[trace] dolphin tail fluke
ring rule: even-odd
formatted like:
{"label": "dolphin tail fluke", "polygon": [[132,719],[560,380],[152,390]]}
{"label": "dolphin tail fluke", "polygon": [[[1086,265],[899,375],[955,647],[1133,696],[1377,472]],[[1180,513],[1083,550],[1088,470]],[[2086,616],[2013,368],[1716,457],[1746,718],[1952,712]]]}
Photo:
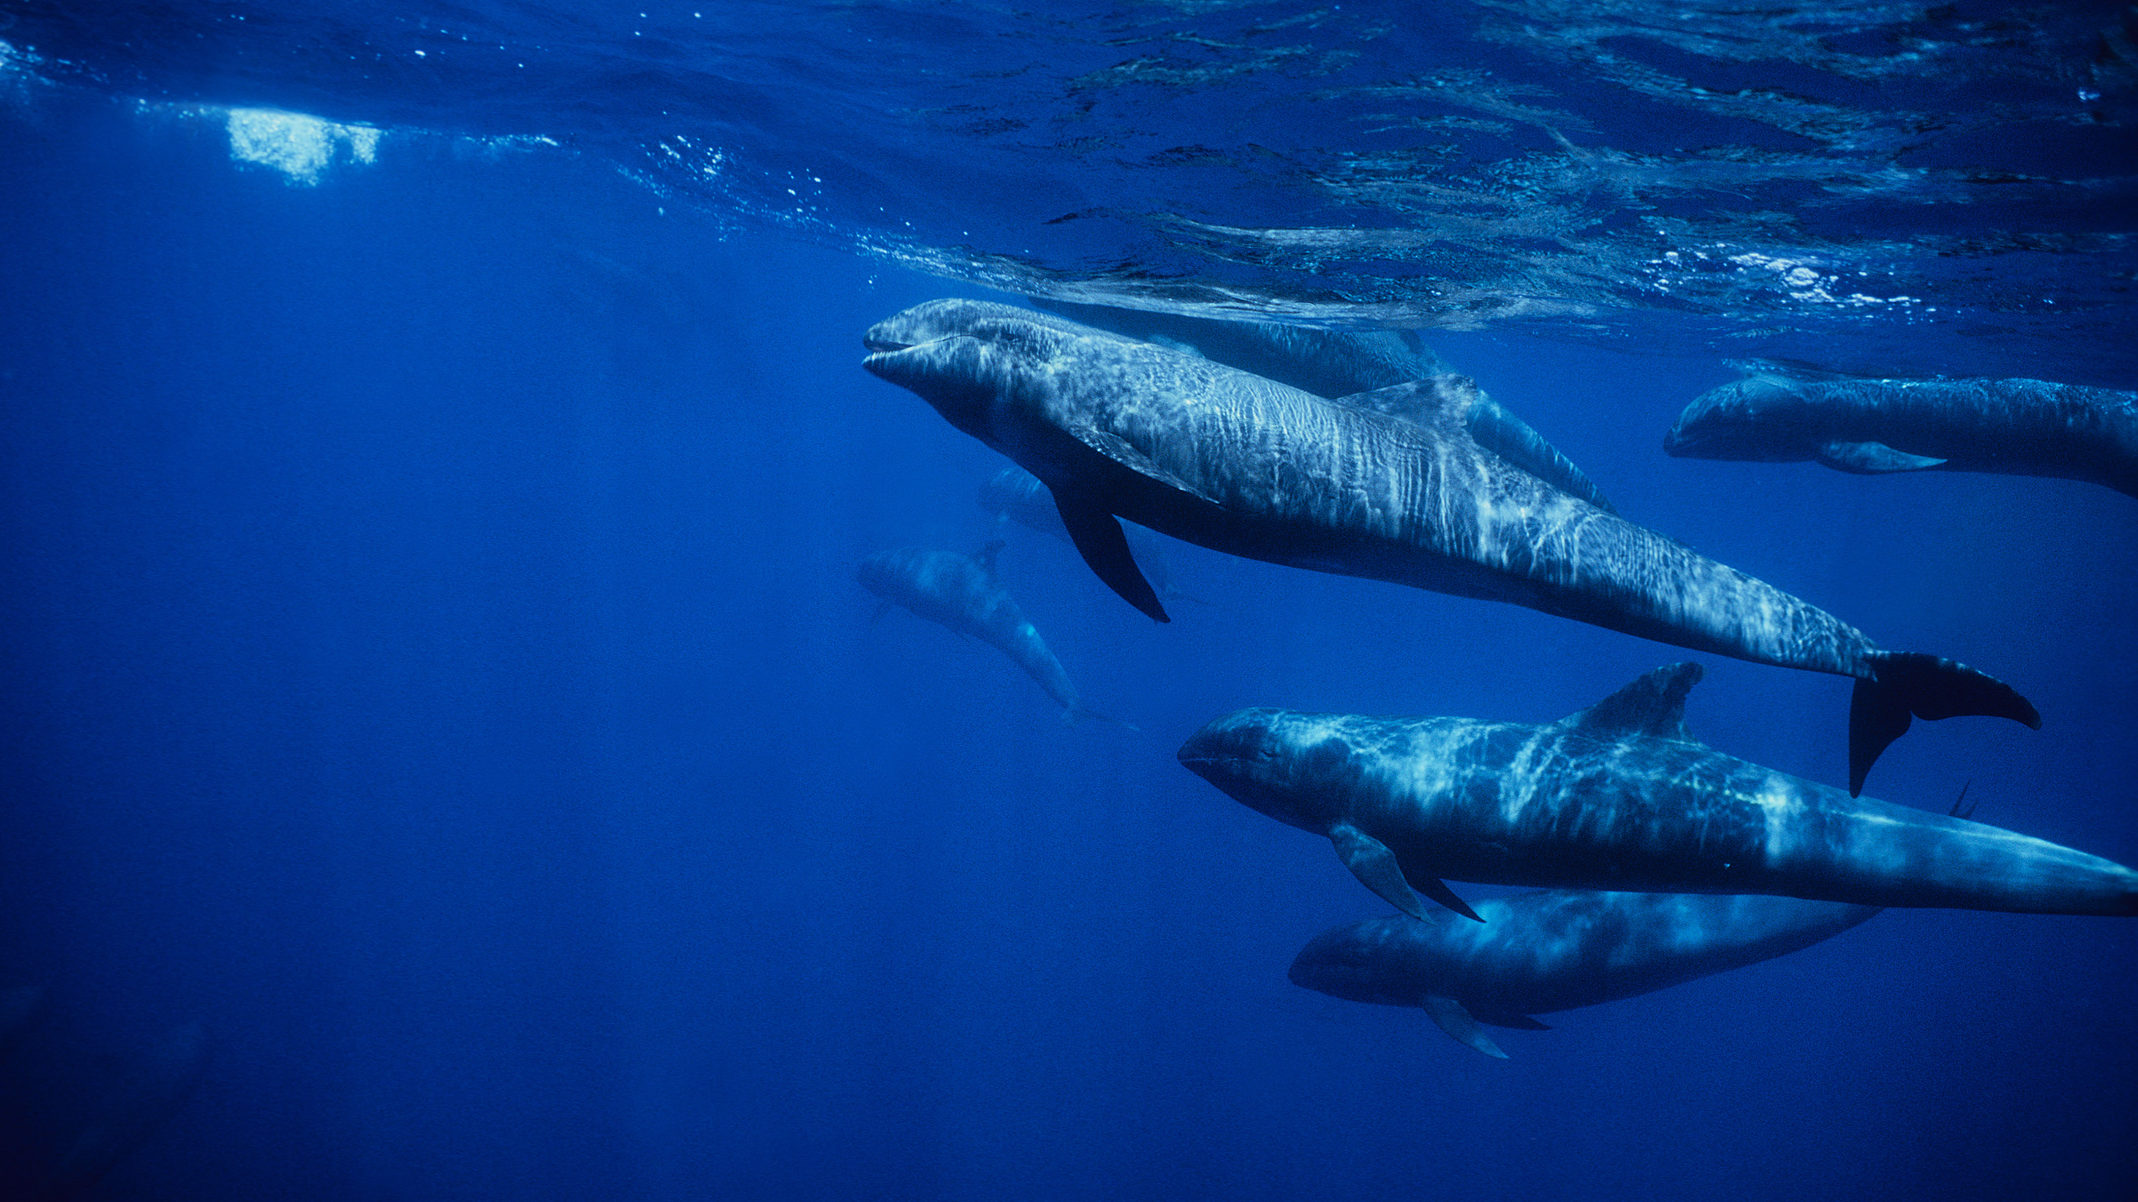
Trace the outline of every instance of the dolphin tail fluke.
{"label": "dolphin tail fluke", "polygon": [[1867,657],[1871,675],[1857,678],[1852,699],[1850,721],[1850,794],[1859,796],[1869,770],[1882,751],[1909,728],[1913,717],[1935,720],[1964,715],[2004,717],[2039,730],[2041,717],[2035,707],[2008,684],[1955,661],[1921,653],[1873,652]]}
{"label": "dolphin tail fluke", "polygon": [[1507,1055],[1483,1030],[1476,1018],[1456,999],[1438,995],[1427,995],[1421,1004],[1429,1017],[1445,1032],[1458,1042],[1486,1055],[1500,1059],[1508,1059]]}

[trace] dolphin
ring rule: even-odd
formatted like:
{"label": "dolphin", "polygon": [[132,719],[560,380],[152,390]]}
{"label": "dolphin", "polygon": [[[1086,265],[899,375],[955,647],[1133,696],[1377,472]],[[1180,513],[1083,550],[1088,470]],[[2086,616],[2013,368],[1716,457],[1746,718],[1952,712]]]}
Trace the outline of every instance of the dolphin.
{"label": "dolphin", "polygon": [[[1072,543],[1071,537],[1062,522],[1052,496],[1044,484],[1023,469],[1011,463],[982,485],[978,497],[980,506],[1001,521],[1013,521],[1029,529]],[[1161,599],[1170,600],[1183,597],[1171,581],[1168,563],[1159,537],[1139,527],[1123,528],[1132,555]]]}
{"label": "dolphin", "polygon": [[1421,1008],[1454,1039],[1490,1056],[1506,1056],[1479,1024],[1543,1030],[1533,1015],[1619,1000],[1800,950],[1868,920],[1878,907],[1765,896],[1546,890],[1478,902],[1475,909],[1483,923],[1422,922],[1400,913],[1325,930],[1301,950],[1288,971],[1292,983],[1347,1000]]}
{"label": "dolphin", "polygon": [[1429,421],[1439,407],[1431,402],[1442,390],[1415,391],[1392,388],[1403,383],[1446,379],[1444,387],[1466,389],[1471,402],[1463,421],[1479,444],[1555,486],[1609,512],[1616,512],[1591,479],[1541,435],[1450,368],[1411,332],[1330,330],[1262,322],[1237,322],[1063,302],[1034,301],[1044,307],[1092,327],[1164,345],[1329,399],[1362,406],[1391,417]]}
{"label": "dolphin", "polygon": [[866,370],[919,394],[956,427],[1011,457],[1049,486],[1067,530],[1089,566],[1122,597],[1157,621],[1169,617],[1126,546],[1118,517],[1217,550],[1266,561],[1515,604],[1688,648],[1855,678],[1850,724],[1850,792],[1859,792],[1870,764],[1916,718],[1993,714],[2039,727],[2036,709],[2007,684],[1949,659],[1879,649],[1865,634],[1815,606],[1585,502],[1482,445],[1466,422],[1475,394],[1442,377],[1393,386],[1426,417],[1418,422],[1390,418],[1363,404],[1339,404],[1214,362],[1005,305],[944,299],[914,307],[868,330]]}
{"label": "dolphin", "polygon": [[1477,918],[1440,878],[1535,887],[1695,893],[1762,893],[1865,905],[2104,915],[2138,915],[2138,873],[2108,860],[1973,821],[1859,798],[1725,755],[1695,740],[1683,726],[1684,698],[1703,672],[1697,664],[1681,663],[1654,670],[1583,711],[1542,727],[1449,717],[1383,718],[1248,708],[1212,721],[1179,750],[1180,762],[1234,798],[1278,820],[1330,838],[1343,862],[1369,889],[1415,918],[1425,914],[1416,892]]}
{"label": "dolphin", "polygon": [[1042,637],[996,577],[996,558],[1003,544],[999,539],[988,543],[977,557],[949,551],[910,548],[888,551],[869,557],[856,568],[856,581],[883,599],[885,609],[893,602],[954,631],[995,646],[1032,677],[1063,710],[1065,720],[1092,717],[1115,722],[1084,707],[1069,677]]}
{"label": "dolphin", "polygon": [[1805,378],[1762,373],[1709,391],[1687,406],[1665,438],[1665,451],[1676,457],[1770,461],[1814,460],[1842,471],[1865,474],[1942,470],[2057,477],[2088,481],[2138,497],[2138,393],[2025,379],[1909,380],[1905,379]]}

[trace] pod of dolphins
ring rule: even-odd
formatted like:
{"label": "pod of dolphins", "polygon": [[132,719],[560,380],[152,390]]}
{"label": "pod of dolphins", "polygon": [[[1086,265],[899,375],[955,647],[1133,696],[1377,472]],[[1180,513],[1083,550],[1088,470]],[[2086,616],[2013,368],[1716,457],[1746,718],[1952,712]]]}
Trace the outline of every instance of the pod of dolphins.
{"label": "pod of dolphins", "polygon": [[[1542,1028],[1531,1015],[1614,1000],[1798,950],[1896,906],[2103,915],[2138,915],[2138,872],[2098,857],[1992,826],[1861,797],[1871,763],[1918,718],[1997,716],[2039,728],[2037,710],[2009,684],[1949,658],[1885,649],[1835,615],[1617,515],[1591,480],[1525,423],[1410,340],[1069,306],[1050,311],[949,298],[912,307],[867,330],[865,369],[920,396],[953,425],[1014,461],[982,494],[998,518],[1065,536],[1106,586],[1156,621],[1171,620],[1146,567],[1161,562],[1145,529],[1246,558],[1516,604],[1689,649],[1852,678],[1847,790],[1800,779],[1710,749],[1685,730],[1683,708],[1700,666],[1669,664],[1556,723],[1528,725],[1460,717],[1384,718],[1253,708],[1215,719],[1179,748],[1180,763],[1246,806],[1329,839],[1345,868],[1399,913],[1326,931],[1298,954],[1290,979],[1339,998],[1421,1008],[1458,1042],[1503,1057],[1481,1025]],[[1868,381],[1766,372],[1696,399],[1665,441],[1671,455],[1816,460],[1850,471],[1973,470],[2086,479],[2138,494],[2138,396],[2031,381]],[[1004,650],[1072,717],[1086,712],[1046,646],[994,577],[995,543],[977,560],[950,552],[894,551],[864,563],[859,579],[881,597]],[[1541,889],[1469,906],[1446,879]]]}

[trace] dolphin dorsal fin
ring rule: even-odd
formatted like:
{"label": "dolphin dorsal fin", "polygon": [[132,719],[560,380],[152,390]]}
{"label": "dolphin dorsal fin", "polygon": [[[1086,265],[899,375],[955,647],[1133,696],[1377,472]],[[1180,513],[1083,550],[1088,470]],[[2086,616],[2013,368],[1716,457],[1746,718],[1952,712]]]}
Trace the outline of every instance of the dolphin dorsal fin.
{"label": "dolphin dorsal fin", "polygon": [[1454,373],[1444,373],[1339,398],[1337,403],[1399,418],[1448,434],[1460,430],[1472,443],[1557,489],[1611,513],[1616,511],[1590,478],[1528,424],[1483,393],[1469,377]]}
{"label": "dolphin dorsal fin", "polygon": [[1705,671],[1698,663],[1682,662],[1658,668],[1640,677],[1591,706],[1560,721],[1559,726],[1598,738],[1616,738],[1635,734],[1689,742],[1694,741],[1684,724],[1684,706],[1689,689],[1701,679]]}
{"label": "dolphin dorsal fin", "polygon": [[973,558],[990,576],[995,575],[999,554],[1005,545],[1005,540],[997,538],[990,540],[982,546]]}

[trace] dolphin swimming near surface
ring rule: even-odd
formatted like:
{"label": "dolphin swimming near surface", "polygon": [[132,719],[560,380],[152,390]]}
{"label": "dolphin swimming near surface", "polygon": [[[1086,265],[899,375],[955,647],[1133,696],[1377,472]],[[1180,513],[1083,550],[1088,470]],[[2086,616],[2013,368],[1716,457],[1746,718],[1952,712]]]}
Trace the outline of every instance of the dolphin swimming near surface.
{"label": "dolphin swimming near surface", "polygon": [[[1164,345],[1323,397],[1407,420],[1433,420],[1446,392],[1460,390],[1469,402],[1460,419],[1480,445],[1551,484],[1609,512],[1616,511],[1585,473],[1526,423],[1453,371],[1414,336],[1390,331],[1342,331],[1260,322],[1235,322],[1091,305],[1036,301],[1045,308],[1099,329]],[[1406,391],[1392,386],[1446,378],[1442,388]]]}
{"label": "dolphin swimming near surface", "polygon": [[1652,892],[1772,894],[1865,905],[2104,915],[2138,915],[2138,872],[2101,858],[1966,819],[1862,799],[1725,755],[1693,739],[1682,722],[1685,697],[1703,670],[1685,662],[1654,670],[1587,709],[1542,727],[1450,717],[1382,718],[1250,708],[1216,719],[1190,738],[1177,754],[1184,765],[1248,807],[1331,840],[1344,864],[1373,892],[1415,918],[1425,914],[1417,892],[1476,918],[1441,878],[1521,886]]}
{"label": "dolphin swimming near surface", "polygon": [[1677,457],[1769,461],[1813,460],[1846,472],[1872,474],[1941,470],[2057,477],[2093,482],[2138,497],[2138,393],[2023,379],[1926,380],[1792,377],[1764,373],[1711,390],[1691,402],[1665,437],[1665,451]]}
{"label": "dolphin swimming near surface", "polygon": [[1418,920],[1401,913],[1330,928],[1303,947],[1288,972],[1292,983],[1346,1000],[1421,1008],[1449,1035],[1480,1052],[1504,1059],[1505,1054],[1478,1024],[1542,1030],[1534,1015],[1619,1000],[1800,950],[1861,923],[1879,912],[1878,907],[1767,896],[1547,890],[1482,901],[1474,907],[1481,923]]}
{"label": "dolphin swimming near surface", "polygon": [[1034,678],[1071,720],[1089,716],[1115,722],[1084,707],[1065,671],[1038,632],[995,576],[996,557],[1003,544],[991,541],[977,557],[949,551],[910,548],[888,551],[867,558],[856,570],[856,580],[889,604],[896,603],[922,617],[996,647]]}
{"label": "dolphin swimming near surface", "polygon": [[1875,757],[1917,718],[1989,714],[2039,726],[2035,708],[2005,683],[1948,659],[1879,649],[1864,633],[1810,604],[1581,500],[1482,445],[1466,422],[1474,397],[1445,377],[1395,386],[1427,416],[1411,422],[1323,398],[1210,361],[1002,304],[947,299],[918,305],[868,330],[866,370],[920,394],[953,425],[1005,454],[1046,483],[1077,548],[1102,581],[1155,620],[1169,619],[1128,549],[1118,519],[1242,557],[1516,604],[1689,648],[1855,678],[1850,725],[1850,790],[1857,793]]}

